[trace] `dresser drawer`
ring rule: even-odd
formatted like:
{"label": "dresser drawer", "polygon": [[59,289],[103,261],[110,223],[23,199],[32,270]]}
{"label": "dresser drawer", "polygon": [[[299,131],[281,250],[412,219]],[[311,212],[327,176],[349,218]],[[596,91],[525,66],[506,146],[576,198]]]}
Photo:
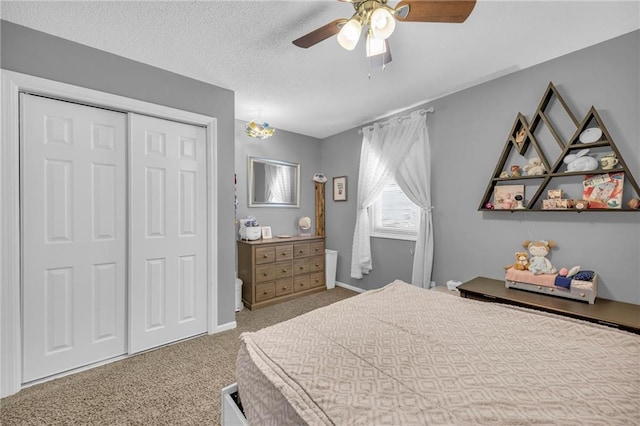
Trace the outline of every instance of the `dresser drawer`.
{"label": "dresser drawer", "polygon": [[300,243],[298,244],[294,244],[294,257],[297,258],[308,257],[309,255],[309,243]]}
{"label": "dresser drawer", "polygon": [[274,247],[261,247],[255,249],[255,263],[258,264],[272,263],[275,259],[275,252]]}
{"label": "dresser drawer", "polygon": [[300,275],[302,276],[298,276],[294,277],[294,286],[293,291],[296,292],[307,290],[309,287],[309,275]]}
{"label": "dresser drawer", "polygon": [[275,294],[276,296],[280,296],[288,294],[291,294],[293,291],[293,278],[289,277],[290,278],[285,278],[277,280],[275,283]]}
{"label": "dresser drawer", "polygon": [[309,272],[314,273],[312,272],[317,272],[325,270],[324,269],[324,256],[315,256],[309,258]]}
{"label": "dresser drawer", "polygon": [[292,243],[287,245],[279,245],[275,247],[275,260],[278,261],[289,260],[293,259],[293,247]]}
{"label": "dresser drawer", "polygon": [[269,281],[273,281],[275,278],[275,273],[274,264],[267,264],[263,265],[259,265],[255,267],[255,281],[258,283]]}
{"label": "dresser drawer", "polygon": [[324,242],[322,241],[318,241],[320,242],[316,242],[310,243],[310,256],[320,255],[324,255]]}
{"label": "dresser drawer", "polygon": [[275,289],[275,282],[271,282],[258,284],[256,286],[256,301],[258,302],[274,298],[276,294]]}
{"label": "dresser drawer", "polygon": [[309,288],[312,288],[321,287],[325,285],[325,276],[324,272],[320,272],[320,273],[311,274],[309,277]]}
{"label": "dresser drawer", "polygon": [[292,275],[292,261],[286,261],[282,262],[278,262],[274,264],[275,273],[275,277],[276,279],[293,276]]}
{"label": "dresser drawer", "polygon": [[294,275],[305,274],[309,273],[309,260],[308,258],[304,258],[302,259],[297,259],[293,261],[293,265]]}

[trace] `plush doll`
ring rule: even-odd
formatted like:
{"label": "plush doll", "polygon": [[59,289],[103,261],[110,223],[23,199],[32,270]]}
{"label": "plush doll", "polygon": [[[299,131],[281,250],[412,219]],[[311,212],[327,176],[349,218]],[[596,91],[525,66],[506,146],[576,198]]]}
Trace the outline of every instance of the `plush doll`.
{"label": "plush doll", "polygon": [[552,248],[558,246],[551,240],[547,241],[543,240],[539,241],[533,241],[525,240],[522,247],[526,247],[530,255],[528,270],[535,275],[544,274],[552,274],[556,273],[556,269],[546,257]]}
{"label": "plush doll", "polygon": [[540,158],[538,157],[530,158],[528,162],[523,168],[523,169],[529,176],[540,175],[544,174],[546,170],[545,169]]}
{"label": "plush doll", "polygon": [[505,269],[508,269],[513,268],[517,270],[527,270],[529,265],[529,261],[528,259],[527,252],[519,251],[515,253],[515,262],[511,265],[505,266]]}

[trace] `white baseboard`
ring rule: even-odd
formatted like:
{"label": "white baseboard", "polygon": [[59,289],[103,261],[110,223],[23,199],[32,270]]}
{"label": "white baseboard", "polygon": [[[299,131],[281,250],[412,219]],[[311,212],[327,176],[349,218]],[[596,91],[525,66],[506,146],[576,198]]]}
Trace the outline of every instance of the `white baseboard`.
{"label": "white baseboard", "polygon": [[365,290],[360,288],[344,283],[337,281],[336,282],[336,286],[338,286],[355,292],[362,293],[367,290]]}
{"label": "white baseboard", "polygon": [[214,334],[229,330],[234,329],[238,326],[236,321],[233,321],[228,323],[222,324],[218,326],[217,327],[214,332],[209,334]]}

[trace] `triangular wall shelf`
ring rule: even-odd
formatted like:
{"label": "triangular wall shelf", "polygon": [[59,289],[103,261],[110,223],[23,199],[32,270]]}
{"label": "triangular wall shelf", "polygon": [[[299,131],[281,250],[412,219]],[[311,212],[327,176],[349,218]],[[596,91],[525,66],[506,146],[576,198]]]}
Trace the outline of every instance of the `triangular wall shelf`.
{"label": "triangular wall shelf", "polygon": [[[504,210],[509,211],[531,210],[550,211],[640,211],[636,209],[627,208],[627,200],[640,196],[640,189],[597,111],[593,105],[582,120],[578,121],[551,81],[550,82],[530,123],[522,113],[518,113],[478,209],[482,211]],[[572,202],[580,200],[583,193],[582,182],[576,182],[578,176],[605,175],[611,173],[624,173],[623,203],[614,203],[615,208],[587,208],[588,203],[578,203]],[[571,177],[565,180],[571,182],[561,184],[572,186],[573,197],[568,201],[568,207],[542,209],[542,201],[545,193],[551,182]],[[512,188],[524,187],[528,182],[538,186],[531,197],[527,197],[520,203],[502,203],[496,206],[495,192],[497,188],[505,192],[511,190],[501,186],[508,185]],[[513,154],[526,160],[525,155],[539,157],[545,173],[528,175],[519,171],[514,174],[507,162]],[[548,114],[553,101],[557,101],[575,129],[568,140],[564,141],[559,130],[554,125]],[[550,164],[536,135],[542,124],[557,144],[561,151],[554,162]],[[582,155],[592,164],[597,163],[596,168],[588,171],[567,171],[567,166],[564,161],[568,155]],[[616,156],[617,164],[612,168],[603,169],[599,160],[608,154]],[[595,133],[598,138],[593,141],[580,138],[586,132]],[[594,148],[600,159],[588,158]],[[590,152],[585,155],[585,149]]]}

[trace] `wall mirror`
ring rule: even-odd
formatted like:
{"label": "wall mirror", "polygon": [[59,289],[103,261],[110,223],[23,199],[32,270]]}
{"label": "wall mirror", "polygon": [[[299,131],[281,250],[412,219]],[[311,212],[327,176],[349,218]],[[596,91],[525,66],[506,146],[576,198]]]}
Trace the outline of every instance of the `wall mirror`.
{"label": "wall mirror", "polygon": [[249,189],[249,207],[299,207],[299,186],[300,164],[263,158],[249,157],[248,171],[249,175],[248,179]]}

